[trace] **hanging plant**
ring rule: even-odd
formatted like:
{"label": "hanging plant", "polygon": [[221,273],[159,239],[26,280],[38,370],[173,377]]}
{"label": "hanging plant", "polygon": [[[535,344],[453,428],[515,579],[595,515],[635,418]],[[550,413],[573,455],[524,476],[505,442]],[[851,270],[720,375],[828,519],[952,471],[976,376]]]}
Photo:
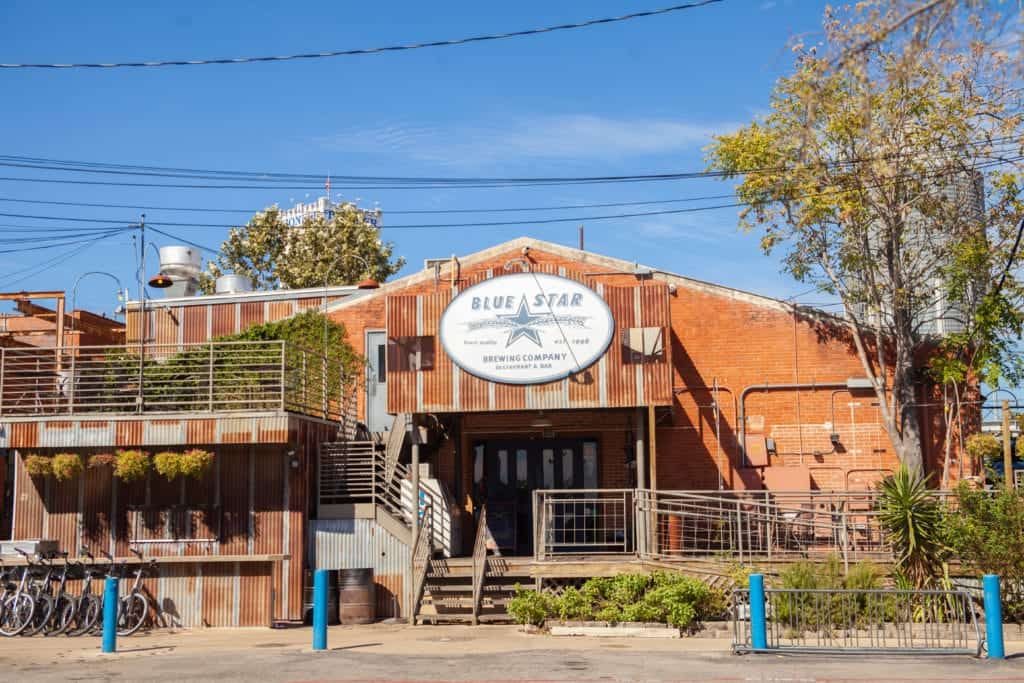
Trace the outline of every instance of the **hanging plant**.
{"label": "hanging plant", "polygon": [[35,454],[30,454],[24,458],[24,465],[27,472],[31,477],[46,477],[52,473],[52,467],[51,458],[47,456]]}
{"label": "hanging plant", "polygon": [[145,477],[150,465],[148,454],[140,450],[120,450],[116,452],[114,473],[116,477],[126,482],[134,481]]}
{"label": "hanging plant", "polygon": [[170,481],[182,474],[181,465],[182,456],[178,453],[174,452],[159,452],[154,455],[153,460],[154,469],[160,474]]}
{"label": "hanging plant", "polygon": [[98,454],[95,454],[89,457],[88,462],[88,468],[100,468],[109,467],[115,464],[116,458],[113,454],[107,453],[102,453]]}
{"label": "hanging plant", "polygon": [[56,480],[61,481],[65,481],[70,480],[80,475],[83,469],[83,465],[81,457],[77,454],[73,453],[59,453],[52,458],[51,465],[52,472]]}
{"label": "hanging plant", "polygon": [[214,456],[212,452],[201,449],[189,449],[179,456],[179,472],[184,476],[190,477],[194,479],[200,479],[212,467]]}

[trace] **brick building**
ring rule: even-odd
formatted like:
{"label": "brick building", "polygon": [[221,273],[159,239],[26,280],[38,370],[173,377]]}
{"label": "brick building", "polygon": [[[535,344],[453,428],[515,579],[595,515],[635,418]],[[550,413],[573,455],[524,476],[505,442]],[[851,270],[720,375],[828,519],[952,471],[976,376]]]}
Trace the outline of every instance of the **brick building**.
{"label": "brick building", "polygon": [[[5,367],[4,384],[31,382],[33,401],[0,405],[0,446],[9,457],[12,503],[3,513],[14,538],[55,537],[69,551],[85,541],[126,559],[132,546],[160,559],[161,575],[146,583],[168,624],[252,625],[302,618],[309,569],[374,569],[376,614],[435,620],[499,618],[511,583],[564,581],[699,559],[722,557],[754,562],[837,552],[845,559],[886,556],[870,490],[898,465],[860,362],[842,332],[841,321],[819,311],[538,240],[519,238],[368,290],[352,287],[175,298],[152,302],[141,346],[139,306],[128,303],[127,352],[145,349],[144,363],[115,364],[127,348],[98,352],[38,350],[31,371]],[[154,452],[195,447],[215,452],[215,468],[194,484],[165,481],[151,472],[145,482],[119,482],[108,469],[90,469],[73,482],[34,477],[25,470],[24,456],[69,451],[89,455],[128,447]],[[346,326],[351,343],[366,360],[365,376],[340,385],[339,369],[314,352],[271,342],[209,342],[217,337],[325,304],[330,317]],[[933,386],[920,385],[927,467],[941,468],[943,434]],[[954,472],[974,473],[975,463],[955,463]],[[60,390],[44,393],[38,387],[61,379]],[[103,386],[92,385],[95,367],[103,368]],[[488,550],[502,552],[501,562],[487,561]]]}

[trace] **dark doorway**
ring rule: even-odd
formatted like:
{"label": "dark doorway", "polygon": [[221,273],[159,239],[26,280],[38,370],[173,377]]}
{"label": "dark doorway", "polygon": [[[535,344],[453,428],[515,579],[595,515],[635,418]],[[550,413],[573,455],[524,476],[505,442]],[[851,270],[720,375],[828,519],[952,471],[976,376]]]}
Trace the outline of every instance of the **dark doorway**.
{"label": "dark doorway", "polygon": [[489,528],[502,552],[518,555],[533,554],[533,491],[540,489],[594,489],[598,487],[598,455],[597,442],[592,439],[524,439],[490,440],[474,444],[473,475],[475,499],[486,503]]}

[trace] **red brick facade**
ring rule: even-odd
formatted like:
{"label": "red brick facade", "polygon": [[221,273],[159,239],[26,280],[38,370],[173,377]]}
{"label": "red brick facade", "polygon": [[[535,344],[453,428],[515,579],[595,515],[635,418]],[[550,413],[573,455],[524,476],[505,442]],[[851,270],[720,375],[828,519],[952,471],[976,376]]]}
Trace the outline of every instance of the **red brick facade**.
{"label": "red brick facade", "polygon": [[[836,321],[824,314],[797,312],[785,302],[669,274],[633,275],[633,264],[534,240],[518,239],[462,259],[454,273],[447,267],[397,280],[368,295],[333,305],[330,316],[346,326],[355,349],[363,354],[366,330],[385,330],[387,296],[433,293],[454,287],[460,290],[482,279],[504,275],[506,263],[523,257],[523,247],[529,247],[527,258],[533,271],[586,273],[587,283],[600,282],[607,286],[668,286],[671,312],[670,355],[673,404],[655,411],[656,479],[660,489],[761,488],[865,489],[897,466],[897,458],[882,425],[873,391],[850,391],[836,386],[865,374],[853,348],[837,334]],[[529,426],[538,411],[465,413],[444,416],[457,424],[456,435],[442,442],[433,458],[440,476],[471,505],[471,449],[474,438],[541,437],[541,430]],[[634,486],[633,473],[626,466],[637,418],[635,409],[549,411],[546,434],[586,434],[599,442],[601,487]],[[932,468],[941,462],[941,410],[922,407],[927,447],[926,460]],[[745,458],[740,447],[739,413],[744,411],[749,452]],[[817,384],[812,388],[747,390],[754,385]],[[763,450],[766,439],[773,439],[777,453],[768,457]],[[716,385],[719,409],[716,420]]]}

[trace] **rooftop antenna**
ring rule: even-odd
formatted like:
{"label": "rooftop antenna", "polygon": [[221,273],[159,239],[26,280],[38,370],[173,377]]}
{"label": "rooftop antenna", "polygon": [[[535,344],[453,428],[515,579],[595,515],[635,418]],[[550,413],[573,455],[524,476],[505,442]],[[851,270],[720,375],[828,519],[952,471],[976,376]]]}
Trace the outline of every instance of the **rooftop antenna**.
{"label": "rooftop antenna", "polygon": [[578,228],[578,247],[580,251],[584,251],[584,225],[581,223]]}

